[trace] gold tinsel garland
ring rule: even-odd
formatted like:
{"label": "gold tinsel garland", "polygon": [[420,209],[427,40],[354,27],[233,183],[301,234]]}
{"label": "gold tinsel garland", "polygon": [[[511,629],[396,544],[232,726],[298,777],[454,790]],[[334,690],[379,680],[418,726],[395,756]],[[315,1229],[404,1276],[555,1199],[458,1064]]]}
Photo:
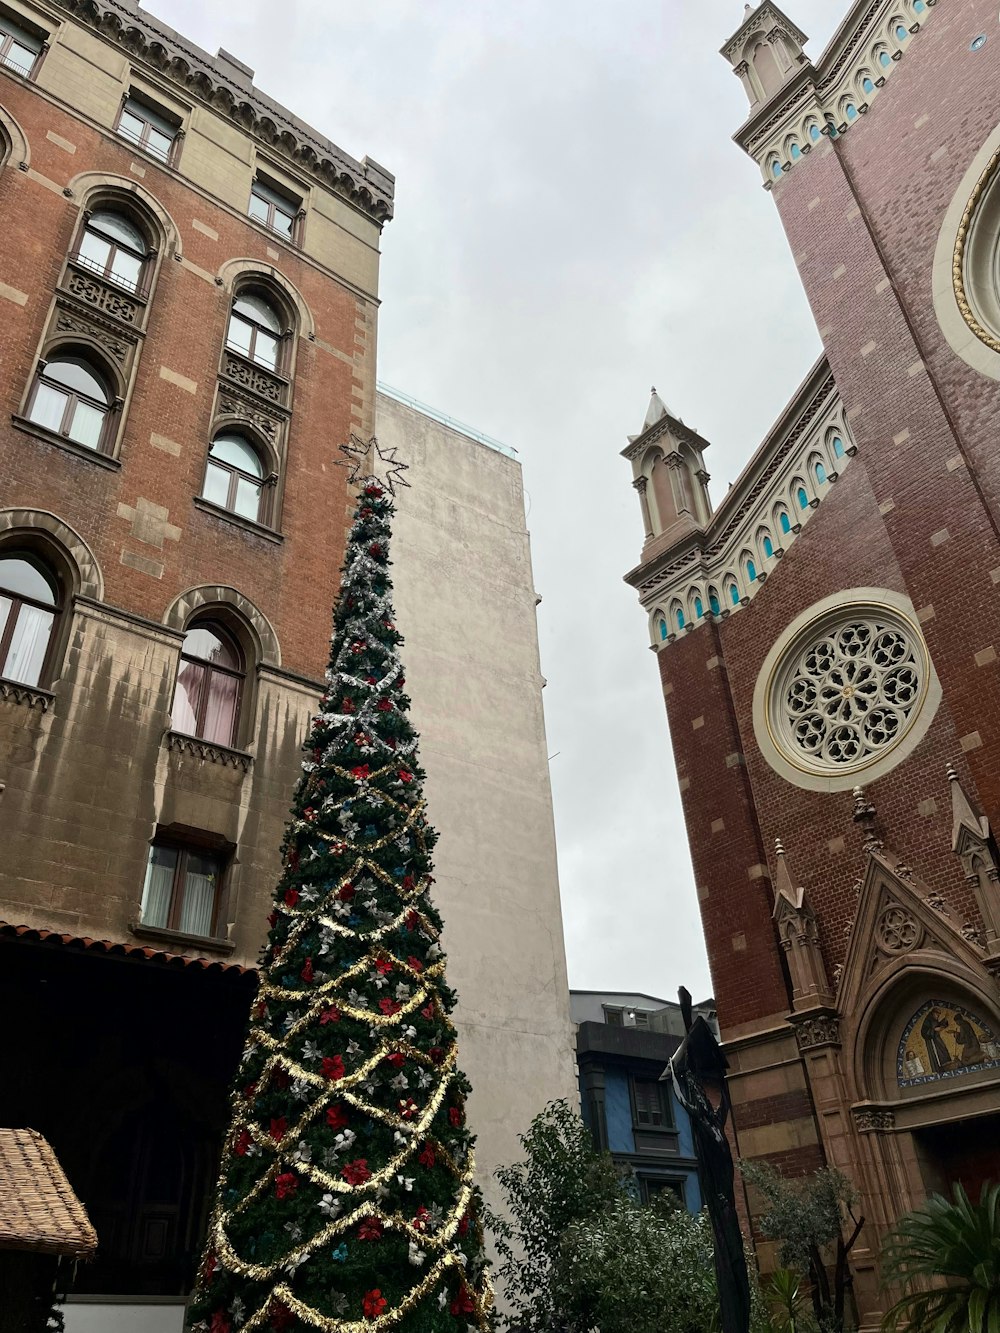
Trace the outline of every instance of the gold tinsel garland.
{"label": "gold tinsel garland", "polygon": [[[378,1049],[356,1070],[335,1082],[301,1065],[286,1053],[287,1044],[310,1026],[342,990],[383,959],[419,987],[391,1016],[338,1001],[339,1012],[376,1030],[397,1028],[429,999],[440,1012],[438,997],[428,992],[426,982],[444,977],[443,961],[418,971],[387,949],[379,947],[344,972],[312,989],[315,998],[280,1041],[254,1024],[246,1047],[249,1052],[260,1046],[270,1051],[256,1083],[265,1087],[278,1067],[294,1079],[322,1090],[322,1095],[307,1106],[297,1121],[278,1142],[245,1114],[243,1095],[234,1092],[232,1132],[226,1142],[219,1176],[221,1187],[232,1152],[232,1140],[244,1130],[258,1150],[274,1151],[276,1159],[231,1210],[218,1205],[209,1228],[216,1256],[227,1270],[255,1281],[271,1281],[294,1260],[296,1266],[367,1217],[377,1218],[387,1230],[396,1230],[439,1259],[396,1307],[372,1318],[352,1321],[323,1315],[298,1298],[285,1282],[269,1292],[263,1305],[240,1326],[249,1333],[264,1327],[276,1299],[320,1333],[378,1333],[395,1325],[454,1268],[464,1273],[464,1256],[447,1249],[468,1210],[474,1188],[474,1157],[470,1148],[463,1167],[434,1140],[442,1164],[454,1175],[461,1189],[445,1222],[432,1234],[415,1227],[398,1213],[387,1213],[368,1198],[344,1217],[333,1219],[305,1243],[296,1243],[290,1253],[268,1265],[253,1264],[236,1253],[228,1236],[228,1223],[246,1210],[275,1179],[283,1163],[329,1194],[369,1194],[401,1171],[424,1139],[453,1082],[457,1054],[454,1040],[437,1064],[405,1039],[380,1041]],[[289,1162],[280,1145],[295,1142],[331,1101],[342,1101],[408,1137],[409,1142],[361,1185],[351,1185],[310,1162]],[[271,969],[293,950],[304,930],[317,923],[333,933],[375,944],[398,930],[415,910],[411,904],[431,883],[429,876],[408,890],[367,856],[412,831],[421,851],[426,852],[422,830],[411,828],[424,809],[424,801],[406,807],[380,791],[381,800],[407,816],[402,827],[363,848],[315,828],[310,820],[297,820],[295,827],[358,856],[353,865],[326,894],[335,896],[363,872],[373,876],[403,899],[404,905],[395,919],[364,935],[329,917],[279,902],[276,907],[294,921],[283,946],[272,955]],[[438,1074],[438,1085],[416,1119],[408,1119],[367,1101],[353,1090],[366,1082],[388,1055],[397,1052]],[[494,1303],[489,1271],[484,1268],[481,1293],[466,1282],[477,1322],[482,1323]],[[268,1000],[292,1002],[302,1000],[302,991],[273,984],[265,973],[258,989],[258,1004],[266,1006]],[[417,912],[421,930],[433,941],[439,937],[432,924]],[[372,781],[397,767],[390,765],[369,775]],[[355,780],[352,771],[333,766],[342,778]],[[481,1226],[477,1221],[476,1234],[482,1242]]]}

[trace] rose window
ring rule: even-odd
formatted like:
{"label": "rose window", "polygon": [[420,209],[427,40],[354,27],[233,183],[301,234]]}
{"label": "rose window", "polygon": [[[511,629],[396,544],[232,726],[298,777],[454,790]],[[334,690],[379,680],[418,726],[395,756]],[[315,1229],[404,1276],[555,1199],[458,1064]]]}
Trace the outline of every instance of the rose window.
{"label": "rose window", "polygon": [[927,672],[923,649],[915,630],[900,617],[887,613],[844,616],[820,630],[814,627],[795,643],[776,674],[770,705],[772,733],[797,766],[828,771],[862,767],[894,746],[909,729],[923,700]]}

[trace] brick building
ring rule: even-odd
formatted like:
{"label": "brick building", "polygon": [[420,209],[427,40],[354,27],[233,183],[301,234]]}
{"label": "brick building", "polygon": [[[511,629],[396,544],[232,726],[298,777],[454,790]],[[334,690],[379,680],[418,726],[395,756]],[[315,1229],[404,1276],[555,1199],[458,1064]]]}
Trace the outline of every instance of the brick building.
{"label": "brick building", "polygon": [[722,1031],[730,1061],[739,1152],[802,1173],[828,1162],[847,1171],[861,1191],[867,1223],[854,1257],[857,1298],[866,1327],[876,1320],[879,1241],[895,1216],[957,1179],[972,1190],[1000,1172],[1000,863],[993,833],[1000,819],[1000,467],[995,440],[1000,401],[1000,280],[995,260],[1000,219],[1000,38],[995,5],[976,0],[858,0],[815,62],[804,54],[805,35],[770,0],[763,0],[723,48],[752,104],[736,139],[757,162],[779,211],[825,350],[723,500],[712,508],[703,440],[654,394],[640,433],[627,446],[646,531],[641,563],[626,578],[639,591],[662,680]]}
{"label": "brick building", "polygon": [[[376,424],[375,346],[380,228],[392,213],[393,177],[371,159],[355,160],[256,89],[252,71],[222,50],[212,58],[129,0],[5,0],[0,6],[0,387],[5,409],[0,422],[0,994],[7,1023],[0,1065],[0,1125],[31,1126],[50,1140],[99,1232],[97,1261],[79,1268],[68,1330],[178,1330],[204,1223],[292,788],[299,772],[299,744],[320,692],[351,500],[335,448],[353,430],[368,438]],[[398,569],[434,575],[430,589],[415,575],[398,600],[417,669],[440,693],[417,707],[441,852],[440,896],[452,939],[491,958],[458,966],[464,1062],[478,1085],[471,1116],[480,1135],[482,1176],[509,1155],[515,1132],[545,1100],[573,1087],[530,564],[517,463],[386,399],[389,429],[427,433],[395,552]],[[423,523],[434,510],[420,479],[453,518],[464,513],[465,548],[490,574],[473,580],[445,541],[428,561]],[[511,641],[501,646],[489,627],[462,660],[435,653],[459,593]],[[510,848],[514,834],[501,823],[529,811],[521,855],[484,906],[474,893],[497,869],[477,862],[476,846]],[[520,955],[512,923],[518,895],[531,896],[549,946]],[[469,681],[492,680],[498,651],[510,662],[502,689],[469,693]],[[462,782],[455,779],[461,745],[468,747]],[[521,1071],[516,1100],[508,1095],[512,1068]]]}

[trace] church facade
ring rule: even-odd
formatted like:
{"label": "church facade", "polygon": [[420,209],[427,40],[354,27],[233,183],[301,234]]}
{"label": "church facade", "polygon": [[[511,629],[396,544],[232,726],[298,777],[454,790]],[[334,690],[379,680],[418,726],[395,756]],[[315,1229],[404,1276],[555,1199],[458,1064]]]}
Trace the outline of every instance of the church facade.
{"label": "church facade", "polygon": [[960,1179],[974,1196],[984,1179],[1000,1176],[1000,863],[994,833],[1000,820],[1000,362],[1000,131],[996,113],[1000,52],[996,6],[981,0],[858,0],[815,62],[803,50],[806,38],[778,7],[764,0],[722,48],[751,101],[737,140],[756,161],[776,204],[825,349],[720,505],[711,506],[703,440],[654,394],[643,427],[626,448],[646,532],[640,564],[625,577],[640,595],[662,681],[732,1088],[738,1153],[797,1175],[836,1165],[857,1185],[866,1223],[851,1259],[862,1327],[878,1323],[880,1243],[897,1216]]}

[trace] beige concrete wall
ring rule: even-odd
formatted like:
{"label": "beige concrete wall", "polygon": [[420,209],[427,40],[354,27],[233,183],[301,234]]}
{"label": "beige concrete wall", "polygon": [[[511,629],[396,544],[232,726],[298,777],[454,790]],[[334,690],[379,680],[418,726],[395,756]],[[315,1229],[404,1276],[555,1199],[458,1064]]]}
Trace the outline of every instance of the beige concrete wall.
{"label": "beige concrete wall", "polygon": [[393,546],[397,622],[406,639],[402,652],[426,772],[429,817],[442,836],[435,850],[436,900],[445,919],[449,982],[457,989],[460,1060],[474,1087],[469,1116],[478,1139],[479,1176],[490,1202],[498,1202],[491,1176],[496,1166],[519,1158],[517,1136],[550,1098],[577,1098],[537,640],[534,590],[519,463],[380,393],[376,411],[377,436],[410,465],[411,488],[400,493]]}

